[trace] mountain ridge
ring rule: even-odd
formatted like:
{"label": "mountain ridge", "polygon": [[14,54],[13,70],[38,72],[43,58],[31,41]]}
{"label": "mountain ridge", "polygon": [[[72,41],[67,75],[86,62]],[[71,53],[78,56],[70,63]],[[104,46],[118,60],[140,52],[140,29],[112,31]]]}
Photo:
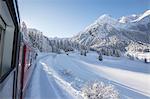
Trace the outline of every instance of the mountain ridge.
{"label": "mountain ridge", "polygon": [[[150,10],[148,10],[143,13],[144,14],[136,15],[130,15],[137,21],[133,21],[133,19],[130,19],[130,22],[123,22],[125,23],[120,22],[121,18],[120,20],[110,17],[110,15],[105,14],[99,17],[94,23],[90,25],[77,35],[73,37],[72,36],[72,41],[75,41],[83,45],[90,46],[95,49],[106,47],[110,49],[111,49],[112,46],[119,46],[115,49],[126,52],[126,47],[132,42],[138,43],[136,42],[145,43],[148,47],[150,43]],[[120,46],[122,48],[117,48]],[[128,18],[129,21],[129,15],[127,18]],[[126,18],[125,16],[124,18]]]}

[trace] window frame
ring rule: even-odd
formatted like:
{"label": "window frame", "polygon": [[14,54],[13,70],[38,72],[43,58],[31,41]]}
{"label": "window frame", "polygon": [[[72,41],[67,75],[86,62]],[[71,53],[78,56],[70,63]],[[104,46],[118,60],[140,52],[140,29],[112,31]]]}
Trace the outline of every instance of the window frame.
{"label": "window frame", "polygon": [[0,44],[0,49],[1,47],[0,52],[0,85],[2,83],[4,79],[8,76],[13,69],[14,68],[11,68],[6,72],[3,73],[3,56],[4,44],[5,34],[6,28],[6,24],[2,17],[1,16],[0,14],[0,27],[2,31],[1,36],[1,37],[0,41],[1,39]]}
{"label": "window frame", "polygon": [[3,56],[3,52],[4,38],[4,32],[5,32],[3,27],[2,26],[0,22],[0,79],[2,75],[2,64]]}
{"label": "window frame", "polygon": [[0,36],[1,34],[0,39],[0,79],[1,79],[3,75],[2,74],[2,67],[3,53],[3,49],[4,43],[4,39],[5,27],[6,29],[5,23],[0,15],[0,33],[1,31]]}

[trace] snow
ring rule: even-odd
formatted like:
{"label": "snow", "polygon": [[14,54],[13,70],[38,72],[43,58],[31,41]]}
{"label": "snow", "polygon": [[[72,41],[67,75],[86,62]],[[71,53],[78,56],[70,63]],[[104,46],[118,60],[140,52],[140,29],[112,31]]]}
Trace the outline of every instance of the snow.
{"label": "snow", "polygon": [[102,82],[94,81],[96,82],[93,82],[89,84],[88,84],[82,89],[83,97],[86,99],[119,99],[119,95],[118,91],[116,91],[112,85],[107,85]]}
{"label": "snow", "polygon": [[118,20],[119,22],[124,24],[129,23],[135,20],[140,16],[138,15],[132,14],[134,15],[124,16],[123,16]]}
{"label": "snow", "polygon": [[123,24],[130,22],[128,23],[137,22],[150,15],[150,10],[148,10],[143,13],[144,14],[139,15],[135,15],[135,14],[128,16],[124,16],[119,19],[120,24],[121,23],[125,23]]}
{"label": "snow", "polygon": [[118,23],[116,19],[113,18],[109,15],[105,14],[101,16],[96,20],[97,23],[102,24],[107,23],[112,25],[116,25]]}
{"label": "snow", "polygon": [[150,10],[148,10],[144,12],[145,13],[140,16],[140,17],[133,21],[134,22],[139,21],[144,18],[150,15]]}
{"label": "snow", "polygon": [[50,54],[46,54],[44,53],[43,55],[39,55],[40,57],[37,62],[37,65],[33,76],[32,77],[31,83],[30,84],[27,90],[25,95],[25,99],[50,99],[48,98],[56,99],[60,99],[65,98],[63,99],[68,99],[73,98],[68,94],[67,93],[63,88],[59,86],[59,85],[54,79],[52,75],[52,72],[48,69],[47,64],[44,63],[47,58],[47,56]]}
{"label": "snow", "polygon": [[[36,68],[32,77],[32,80],[27,90],[25,95],[25,99],[50,99],[48,98],[57,99],[80,99],[85,98],[82,94],[82,89],[85,84],[92,81],[97,81],[104,82],[104,84],[108,85],[110,84],[115,86],[115,90],[118,90],[121,99],[133,98],[138,99],[146,99],[150,98],[150,64],[148,63],[144,63],[144,58],[148,62],[150,61],[150,53],[143,51],[149,49],[149,46],[146,32],[142,30],[146,28],[149,34],[149,30],[147,27],[149,23],[150,10],[147,10],[146,12],[140,15],[133,15],[127,16],[117,20],[106,14],[99,17],[94,23],[90,25],[82,31],[77,35],[71,38],[48,38],[44,36],[42,32],[36,29],[29,28],[23,23],[22,28],[23,36],[26,42],[30,42],[32,46],[42,52],[51,52],[49,53],[39,53],[38,58],[36,64]],[[103,61],[99,61],[97,53],[92,52],[88,53],[86,57],[85,56],[81,56],[79,52],[65,52],[68,51],[77,51],[75,50],[86,51],[92,48],[98,51],[103,49],[106,55],[113,55],[113,51],[120,53],[124,56],[125,52],[129,54],[135,58],[135,60],[130,60],[126,57],[118,57],[104,56]],[[66,53],[70,55],[68,55],[61,53]],[[62,54],[55,54],[60,53]]]}
{"label": "snow", "polygon": [[37,61],[37,65],[33,75],[31,83],[26,92],[25,99],[50,99],[48,98],[55,99],[80,99],[84,98],[81,93],[81,90],[85,84],[91,81],[95,81],[95,80],[103,82],[107,84],[111,84],[115,86],[116,90],[118,90],[121,99],[133,98],[134,99],[146,99],[150,98],[150,74],[149,76],[150,70],[150,65],[137,60],[135,61],[130,60],[124,57],[117,58],[108,56],[104,56],[102,61],[98,61],[97,57],[99,56],[96,53],[92,52],[88,53],[87,56],[82,56],[78,54],[80,53],[75,52],[77,53],[69,53],[69,55],[63,54],[57,54],[53,53],[47,54],[45,53],[39,54],[39,58]]}
{"label": "snow", "polygon": [[149,63],[150,61],[150,52],[144,52],[146,53],[141,52],[137,52],[129,51],[127,53],[135,58],[139,58],[137,59],[140,60],[144,62],[144,61],[146,58]]}

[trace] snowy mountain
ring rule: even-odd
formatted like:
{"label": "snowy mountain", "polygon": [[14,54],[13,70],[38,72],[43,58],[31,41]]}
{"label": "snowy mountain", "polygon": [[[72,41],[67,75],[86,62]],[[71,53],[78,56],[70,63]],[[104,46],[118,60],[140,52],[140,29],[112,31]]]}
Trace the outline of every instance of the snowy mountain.
{"label": "snowy mountain", "polygon": [[95,21],[90,25],[85,28],[85,29],[75,36],[70,38],[49,38],[45,36],[44,36],[42,32],[36,29],[28,28],[27,27],[24,22],[21,30],[28,33],[24,33],[24,37],[31,42],[32,46],[38,49],[39,51],[44,52],[52,52],[59,53],[77,50],[82,51],[88,50],[101,51],[102,54],[107,55],[116,56],[120,56],[121,53],[125,53],[129,51],[136,52],[144,52],[150,50],[150,10],[146,10],[143,14],[138,15],[132,14],[134,15],[124,16],[118,19],[113,18],[109,15],[105,14],[101,16]]}
{"label": "snowy mountain", "polygon": [[[72,36],[72,41],[78,42],[78,43],[83,45],[90,46],[90,48],[97,50],[103,50],[101,49],[110,50],[114,50],[116,49],[124,52],[131,49],[129,47],[130,43],[132,43],[132,45],[136,43],[136,47],[138,45],[140,46],[141,44],[147,46],[142,48],[143,51],[145,48],[150,48],[150,10],[147,11],[140,15],[133,15],[125,17],[126,16],[124,16],[119,19],[115,19],[110,16],[105,14],[105,15],[100,16],[93,24],[89,25],[86,29],[82,31],[77,35],[73,37]],[[134,49],[137,50],[139,49]]]}

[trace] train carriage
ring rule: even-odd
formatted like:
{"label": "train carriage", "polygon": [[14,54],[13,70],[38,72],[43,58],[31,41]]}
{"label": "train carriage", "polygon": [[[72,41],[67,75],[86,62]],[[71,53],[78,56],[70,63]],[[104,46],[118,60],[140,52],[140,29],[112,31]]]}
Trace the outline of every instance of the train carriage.
{"label": "train carriage", "polygon": [[31,77],[32,74],[35,67],[35,63],[36,53],[32,46],[24,41],[23,37],[20,31],[20,20],[18,7],[17,0],[0,0],[0,99],[23,99],[26,89],[29,84]]}
{"label": "train carriage", "polygon": [[31,79],[31,77],[35,67],[36,53],[35,49],[29,44],[23,40],[21,43],[20,49],[20,53],[21,53],[19,58],[20,58],[19,62],[21,70],[21,71],[17,73],[21,73],[18,75],[21,75],[21,81],[20,83],[21,87],[20,85],[21,89],[21,97],[23,97],[25,93]]}

